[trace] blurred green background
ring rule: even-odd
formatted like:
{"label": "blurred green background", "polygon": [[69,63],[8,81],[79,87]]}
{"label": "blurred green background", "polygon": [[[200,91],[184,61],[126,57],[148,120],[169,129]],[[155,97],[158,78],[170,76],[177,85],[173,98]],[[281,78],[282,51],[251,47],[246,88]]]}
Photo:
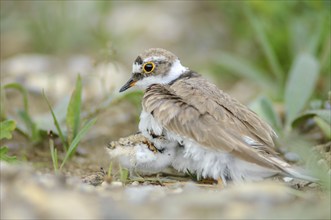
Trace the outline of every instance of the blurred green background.
{"label": "blurred green background", "polygon": [[315,88],[314,96],[321,98],[328,92],[330,71],[329,59],[330,55],[330,1],[169,1],[39,1],[1,1],[1,60],[23,53],[37,53],[46,54],[58,57],[67,57],[73,54],[85,54],[96,60],[104,59],[117,60],[123,63],[129,72],[131,63],[135,56],[143,50],[152,47],[162,47],[174,52],[180,57],[183,63],[202,73],[213,75],[214,79],[222,84],[232,84],[237,80],[244,77],[249,79],[276,100],[281,100],[289,71],[295,58],[301,53],[310,53],[319,63],[319,71],[320,75]]}
{"label": "blurred green background", "polygon": [[[31,92],[39,92],[43,89],[50,98],[61,106],[61,100],[65,99],[72,90],[77,74],[82,75],[83,87],[83,105],[88,112],[93,105],[104,109],[108,106],[107,97],[118,97],[118,88],[128,79],[131,72],[131,65],[136,56],[145,49],[153,47],[160,47],[170,50],[178,56],[183,64],[200,73],[214,82],[221,88],[249,106],[268,121],[281,136],[295,129],[308,133],[313,129],[313,139],[320,143],[330,140],[330,75],[330,1],[319,1],[314,1],[1,1],[1,85],[16,82],[21,84]],[[126,108],[139,114],[141,93],[127,93],[126,100],[133,102],[136,109]],[[48,111],[47,104],[42,105],[30,105],[32,114]],[[2,119],[10,118],[7,113],[17,108],[17,103],[1,109]],[[64,121],[65,115],[57,107],[60,120]],[[39,128],[49,129],[49,127],[36,122]],[[126,122],[136,126],[137,120]],[[129,128],[124,134],[133,133]],[[100,113],[99,108],[93,112]],[[104,136],[112,134],[104,132]],[[86,105],[91,100],[92,104]]]}

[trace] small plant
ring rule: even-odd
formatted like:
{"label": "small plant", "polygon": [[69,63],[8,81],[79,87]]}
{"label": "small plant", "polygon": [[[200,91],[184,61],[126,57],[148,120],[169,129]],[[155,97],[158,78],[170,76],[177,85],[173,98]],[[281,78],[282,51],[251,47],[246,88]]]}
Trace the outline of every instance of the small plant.
{"label": "small plant", "polygon": [[58,134],[61,140],[63,147],[65,151],[65,156],[59,168],[58,166],[58,157],[57,150],[54,146],[54,143],[51,137],[49,141],[54,170],[61,170],[65,164],[75,153],[79,143],[88,131],[96,122],[96,117],[88,121],[81,127],[81,116],[80,118],[81,110],[81,98],[82,88],[81,79],[79,75],[78,75],[74,92],[72,93],[70,101],[67,109],[66,120],[67,133],[65,137],[62,127],[61,128],[56,116],[51,105],[44,92],[43,93],[46,102],[49,108],[52,115],[55,126]]}
{"label": "small plant", "polygon": [[111,161],[108,168],[107,177],[110,179],[112,176],[112,171],[113,165],[112,161]]}
{"label": "small plant", "polygon": [[[318,142],[328,141],[331,137],[331,110],[330,101],[322,101],[327,95],[327,83],[324,83],[323,77],[330,81],[330,35],[328,31],[328,15],[323,11],[313,19],[300,15],[296,19],[286,18],[295,10],[290,10],[276,15],[283,14],[283,22],[273,23],[279,27],[276,29],[272,24],[271,19],[267,22],[259,17],[257,11],[263,13],[257,5],[266,7],[264,1],[253,3],[242,3],[242,16],[246,18],[244,30],[240,29],[241,36],[248,36],[243,34],[245,30],[255,38],[255,42],[250,42],[254,39],[243,40],[251,46],[257,46],[256,50],[252,47],[250,52],[256,56],[248,59],[231,52],[220,52],[215,60],[223,70],[255,82],[263,90],[263,94],[251,103],[250,107],[273,127],[278,135],[278,143],[283,150],[290,150],[296,152],[309,165],[309,169],[320,179],[327,183],[322,179],[326,178],[327,169],[317,166],[317,161],[314,157],[321,158],[312,152],[312,146],[317,144],[306,139],[300,126],[304,124],[319,128],[323,136]],[[317,96],[324,97],[316,101],[309,101]],[[322,85],[322,91],[317,91],[319,83]],[[288,21],[282,28],[278,25]],[[290,6],[282,3],[283,9]],[[247,61],[255,58],[255,62]],[[280,108],[276,109],[276,102]],[[315,170],[320,170],[319,174]]]}
{"label": "small plant", "polygon": [[1,87],[1,119],[3,120],[8,118],[6,114],[5,107],[6,100],[5,91],[9,89],[13,89],[18,91],[22,96],[23,100],[23,109],[18,110],[17,113],[18,117],[22,120],[23,124],[23,126],[18,125],[17,130],[25,136],[34,143],[37,143],[41,141],[43,132],[39,129],[37,125],[34,121],[29,113],[29,109],[28,94],[27,90],[20,84],[18,83],[10,83]]}
{"label": "small plant", "polygon": [[127,169],[123,168],[119,165],[120,181],[124,184],[128,181],[129,177],[129,171]]}
{"label": "small plant", "polygon": [[[12,120],[8,120],[0,122],[0,140],[5,139],[11,139],[12,137],[12,132],[15,130],[16,126],[16,122]],[[8,153],[8,147],[6,146],[1,146],[0,149],[0,160],[2,160],[10,163],[15,162],[17,161],[16,156],[9,156]]]}
{"label": "small plant", "polygon": [[[54,111],[49,101],[44,92],[43,93],[44,98],[50,110],[56,130],[57,131],[49,131],[49,143],[51,155],[53,163],[54,171],[57,172],[62,169],[65,164],[75,153],[79,143],[81,140],[96,121],[96,118],[89,120],[82,125],[81,108],[82,85],[80,76],[78,76],[75,87],[69,102],[65,119],[66,121],[66,129],[61,127],[61,123],[56,116]],[[4,121],[1,125],[1,138],[11,138],[8,128],[17,129],[22,134],[34,143],[38,143],[42,141],[45,136],[46,138],[47,131],[39,128],[41,126],[36,122],[35,122],[29,112],[28,92],[23,86],[17,83],[12,83],[1,86],[1,119],[4,120],[8,118],[4,107],[6,102],[5,90],[12,89],[19,91],[23,98],[23,109],[18,110],[17,114],[19,119],[21,119],[23,126],[19,126],[16,128],[16,122],[9,120]],[[53,136],[57,135],[61,140],[65,155],[60,166],[59,164],[58,150],[54,145]],[[1,158],[5,158],[9,161],[9,157],[3,155],[7,155],[8,149],[5,147],[1,147]]]}
{"label": "small plant", "polygon": [[330,90],[328,100],[324,101],[320,100],[314,100],[310,102],[309,109],[308,109],[304,111],[300,114],[293,120],[292,125],[293,127],[297,127],[308,120],[312,119],[315,123],[321,130],[327,139],[331,140],[331,92]]}
{"label": "small plant", "polygon": [[49,133],[49,143],[51,155],[53,166],[54,172],[57,173],[59,168],[58,163],[58,154],[57,150],[54,146],[53,133],[51,130]]}
{"label": "small plant", "polygon": [[[251,108],[263,117],[270,123],[280,136],[290,133],[295,126],[298,118],[306,118],[307,114],[316,116],[315,121],[326,133],[331,123],[326,119],[330,117],[330,109],[322,109],[305,112],[307,105],[313,94],[316,87],[317,81],[321,75],[320,72],[327,71],[327,66],[323,58],[330,55],[330,50],[321,48],[329,48],[324,40],[326,38],[325,21],[326,16],[323,12],[319,18],[321,22],[314,26],[314,31],[303,32],[305,36],[301,36],[308,42],[304,45],[298,48],[295,41],[286,41],[282,43],[289,45],[277,45],[285,48],[293,48],[293,52],[284,63],[279,61],[284,57],[277,56],[277,48],[271,42],[272,36],[268,36],[267,29],[264,25],[263,21],[259,19],[257,14],[253,12],[254,4],[244,3],[242,7],[243,14],[247,19],[258,46],[261,58],[265,60],[267,65],[261,66],[260,62],[252,63],[234,54],[226,52],[221,52],[216,60],[219,65],[232,73],[254,81],[262,88],[265,95],[259,97],[251,104]],[[272,100],[266,97],[271,97],[279,103],[284,104],[284,116],[278,114],[274,107]],[[294,27],[297,23],[290,23],[289,27],[297,31]],[[290,32],[287,34],[296,36],[296,32]],[[261,1],[259,4],[264,5]],[[278,33],[283,35],[285,33]]]}

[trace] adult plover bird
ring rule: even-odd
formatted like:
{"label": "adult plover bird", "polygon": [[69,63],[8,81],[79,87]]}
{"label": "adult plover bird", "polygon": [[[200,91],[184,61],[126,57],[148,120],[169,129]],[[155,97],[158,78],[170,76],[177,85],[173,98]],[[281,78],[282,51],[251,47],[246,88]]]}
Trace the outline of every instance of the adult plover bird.
{"label": "adult plover bird", "polygon": [[274,140],[277,136],[271,127],[256,114],[247,107],[217,88],[214,84],[209,82],[197,73],[182,65],[177,56],[166,50],[158,48],[153,48],[145,51],[137,57],[133,64],[132,75],[129,81],[119,90],[122,92],[134,86],[145,89],[142,105],[143,108],[140,117],[139,129],[143,136],[156,146],[159,153],[166,149],[175,148],[176,155],[171,164],[176,169],[180,171],[189,171],[197,174],[198,177],[219,179],[220,178],[225,182],[230,179],[234,182],[251,181],[260,180],[278,174],[282,174],[302,179],[315,180],[297,171],[289,164],[278,157],[274,147]]}

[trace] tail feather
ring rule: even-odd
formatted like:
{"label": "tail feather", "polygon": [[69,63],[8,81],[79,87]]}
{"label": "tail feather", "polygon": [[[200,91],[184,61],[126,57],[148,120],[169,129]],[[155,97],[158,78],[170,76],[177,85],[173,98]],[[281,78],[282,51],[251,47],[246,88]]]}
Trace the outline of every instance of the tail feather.
{"label": "tail feather", "polygon": [[289,174],[291,177],[304,180],[311,182],[317,182],[320,180],[307,174],[306,175],[306,171],[298,167],[294,167],[286,162],[276,157],[270,157],[269,159],[272,161],[275,166],[276,166],[286,174]]}
{"label": "tail feather", "polygon": [[295,178],[305,180],[311,182],[317,182],[320,180],[318,179],[313,177],[306,174],[304,174],[304,170],[302,170],[302,171],[297,168],[287,168],[282,170],[284,171],[284,172],[290,175]]}

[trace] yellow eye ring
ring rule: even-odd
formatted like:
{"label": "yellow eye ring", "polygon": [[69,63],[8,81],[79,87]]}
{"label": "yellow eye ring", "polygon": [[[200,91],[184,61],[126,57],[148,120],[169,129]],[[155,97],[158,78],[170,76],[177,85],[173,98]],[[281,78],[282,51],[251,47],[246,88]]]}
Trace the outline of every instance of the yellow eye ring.
{"label": "yellow eye ring", "polygon": [[152,62],[148,62],[143,65],[143,69],[144,73],[151,73],[155,68],[155,64]]}

